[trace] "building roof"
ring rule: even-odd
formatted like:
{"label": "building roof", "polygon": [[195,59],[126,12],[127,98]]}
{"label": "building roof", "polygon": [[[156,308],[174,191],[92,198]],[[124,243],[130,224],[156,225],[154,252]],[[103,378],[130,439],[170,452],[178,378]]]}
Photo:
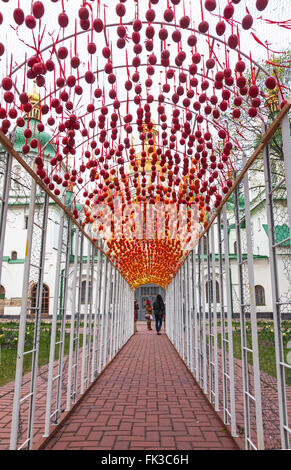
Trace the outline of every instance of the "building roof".
{"label": "building roof", "polygon": [[[32,130],[33,136],[32,138],[36,138],[39,142],[41,144],[41,148],[44,148],[48,142],[53,138],[49,133],[45,132],[40,133],[37,129],[37,121],[32,118],[30,119],[25,119],[26,123],[28,123],[30,129]],[[15,131],[15,139],[14,148],[17,152],[22,153],[22,149],[26,142],[26,139],[24,135],[24,132],[27,126],[23,127],[24,128],[17,127]],[[56,154],[56,149],[53,143],[49,143],[45,149],[45,155],[52,158]],[[39,148],[34,148],[36,149],[31,148],[29,154],[39,154]],[[29,143],[31,139],[28,139],[28,143]]]}

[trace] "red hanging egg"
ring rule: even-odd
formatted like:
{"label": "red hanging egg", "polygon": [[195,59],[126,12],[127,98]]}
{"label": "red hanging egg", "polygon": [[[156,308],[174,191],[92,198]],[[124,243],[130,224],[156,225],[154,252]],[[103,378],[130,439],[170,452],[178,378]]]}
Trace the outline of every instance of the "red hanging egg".
{"label": "red hanging egg", "polygon": [[227,5],[224,10],[224,18],[229,19],[233,16],[234,12],[234,8],[232,4],[231,3]]}
{"label": "red hanging egg", "polygon": [[210,11],[214,11],[216,9],[217,3],[216,5],[216,0],[206,0],[204,5],[205,5],[206,10]]}
{"label": "red hanging egg", "polygon": [[215,65],[215,60],[213,58],[209,58],[206,62],[206,64],[205,64],[207,69],[213,69]]}
{"label": "red hanging egg", "polygon": [[189,35],[188,42],[187,40],[189,46],[192,47],[194,47],[197,43],[197,37],[195,35],[191,35],[190,37]]}
{"label": "red hanging egg", "polygon": [[169,8],[170,9],[166,9],[164,13],[164,17],[165,21],[170,22],[172,22],[174,18],[174,14],[173,10]]}
{"label": "red hanging egg", "polygon": [[197,52],[195,52],[192,56],[192,61],[194,64],[198,64],[201,60],[201,55]]}
{"label": "red hanging egg", "polygon": [[215,106],[216,105],[218,101],[218,97],[216,95],[212,95],[210,99],[211,104]]}
{"label": "red hanging egg", "polygon": [[238,107],[242,105],[242,98],[240,96],[236,96],[238,97],[235,97],[234,101],[234,105]]}
{"label": "red hanging egg", "polygon": [[147,40],[145,44],[147,52],[148,51],[152,51],[153,49],[153,41],[151,40]]}
{"label": "red hanging egg", "polygon": [[72,56],[71,63],[72,68],[77,69],[79,67],[80,63],[80,59],[76,56],[74,56],[73,58]]}
{"label": "red hanging egg", "polygon": [[228,89],[224,89],[222,92],[222,98],[225,100],[229,100],[230,96],[230,91]]}
{"label": "red hanging egg", "polygon": [[133,30],[137,32],[141,30],[142,28],[142,23],[139,19],[135,19],[137,20],[134,20],[133,25]]}
{"label": "red hanging egg", "polygon": [[68,50],[67,48],[63,46],[64,47],[60,47],[57,53],[59,59],[60,59],[64,60],[68,55]]}
{"label": "red hanging egg", "polygon": [[25,19],[25,23],[27,27],[27,28],[32,29],[34,29],[36,26],[36,21],[34,17],[35,16],[30,15],[27,15]]}
{"label": "red hanging egg", "polygon": [[13,83],[10,77],[6,77],[2,79],[2,85],[3,89],[7,91],[11,89],[13,85]]}
{"label": "red hanging egg", "polygon": [[55,65],[53,61],[50,59],[49,58],[46,62],[46,65],[47,71],[53,71],[55,69]]}
{"label": "red hanging egg", "polygon": [[132,37],[132,41],[136,44],[138,44],[140,42],[141,38],[139,32],[135,31],[134,33],[133,31]]}
{"label": "red hanging egg", "polygon": [[22,25],[24,23],[25,17],[23,10],[20,8],[16,8],[13,13],[13,16],[14,20],[17,24],[18,25]]}
{"label": "red hanging egg", "polygon": [[183,16],[180,20],[180,27],[184,29],[188,28],[190,24],[190,18],[187,16]]}
{"label": "red hanging egg", "polygon": [[147,27],[145,32],[146,36],[148,39],[152,39],[154,37],[155,31],[154,27],[150,25],[150,26]]}
{"label": "red hanging egg", "polygon": [[89,42],[91,43],[88,43],[87,49],[89,53],[90,54],[92,55],[96,53],[97,48],[95,43],[93,42]]}
{"label": "red hanging egg", "polygon": [[40,1],[38,1],[34,3],[32,9],[33,14],[36,19],[40,19],[44,14],[44,10],[45,11],[43,3]]}
{"label": "red hanging egg", "polygon": [[76,84],[76,77],[72,75],[68,77],[66,82],[69,87],[71,88],[75,86]]}
{"label": "red hanging egg", "polygon": [[21,117],[19,117],[16,122],[18,127],[24,127],[25,123],[25,120]]}
{"label": "red hanging egg", "polygon": [[216,28],[216,32],[218,36],[222,36],[224,33],[226,29],[226,25],[224,21],[221,21],[217,23]]}
{"label": "red hanging egg", "polygon": [[218,133],[218,135],[220,138],[224,140],[225,139],[227,135],[225,130],[224,129],[220,129]]}
{"label": "red hanging egg", "polygon": [[107,47],[107,46],[103,48],[102,53],[103,57],[108,59],[111,55],[111,51],[109,47]]}
{"label": "red hanging egg", "polygon": [[257,115],[257,109],[255,107],[251,107],[248,112],[248,115],[252,118],[256,117]]}
{"label": "red hanging egg", "polygon": [[247,95],[248,91],[248,87],[246,86],[242,87],[240,90],[240,94],[244,96]]}
{"label": "red hanging egg", "polygon": [[209,27],[209,25],[207,21],[202,21],[201,23],[200,21],[198,28],[199,32],[204,34],[208,31]]}
{"label": "red hanging egg", "polygon": [[103,23],[101,19],[98,18],[93,21],[93,27],[96,32],[99,33],[103,31],[103,27],[104,27]]}
{"label": "red hanging egg", "polygon": [[156,14],[154,10],[152,9],[148,9],[146,13],[146,20],[151,23],[152,22],[155,20]]}
{"label": "red hanging egg", "polygon": [[268,0],[257,0],[256,2],[256,6],[257,10],[262,11],[266,8],[268,4]]}
{"label": "red hanging egg", "polygon": [[45,79],[42,75],[38,75],[40,76],[37,76],[36,81],[37,86],[39,87],[43,87],[45,84]]}
{"label": "red hanging egg", "polygon": [[116,13],[119,17],[123,17],[125,15],[126,11],[126,10],[125,6],[121,3],[119,3],[118,5],[117,3],[116,9]]}
{"label": "red hanging egg", "polygon": [[259,89],[257,85],[252,85],[249,89],[249,95],[251,98],[255,98],[257,97],[259,93]]}
{"label": "red hanging egg", "polygon": [[251,15],[249,14],[245,16],[242,21],[242,25],[243,29],[247,30],[251,28],[253,24],[253,19]]}
{"label": "red hanging egg", "polygon": [[221,110],[221,111],[225,112],[228,107],[227,101],[223,100],[220,104],[219,106]]}
{"label": "red hanging egg", "polygon": [[234,109],[232,114],[234,119],[239,119],[241,115],[241,113],[240,109],[236,108]]}
{"label": "red hanging egg", "polygon": [[135,44],[134,48],[133,50],[136,55],[140,54],[141,53],[143,49],[141,45],[139,44]]}
{"label": "red hanging egg", "polygon": [[268,89],[273,90],[276,86],[277,83],[275,78],[272,76],[271,76],[266,79],[265,84]]}
{"label": "red hanging egg", "polygon": [[159,32],[159,37],[161,41],[162,39],[162,41],[166,40],[168,36],[168,32],[167,29],[163,28],[161,28]]}
{"label": "red hanging egg", "polygon": [[60,27],[65,28],[67,27],[69,23],[69,19],[68,15],[64,12],[62,12],[58,17],[58,22],[60,26]]}
{"label": "red hanging egg", "polygon": [[245,87],[246,83],[246,79],[245,77],[241,75],[241,76],[238,77],[236,81],[238,88],[240,88],[240,89],[244,87]]}
{"label": "red hanging egg", "polygon": [[246,65],[244,61],[241,60],[237,62],[235,68],[237,72],[242,73],[243,73],[246,67]]}
{"label": "red hanging egg", "polygon": [[94,83],[95,79],[95,78],[94,74],[90,71],[87,71],[85,74],[85,78],[86,82],[90,84]]}
{"label": "red hanging egg", "polygon": [[80,19],[85,20],[89,19],[89,12],[87,8],[85,7],[81,7],[78,12],[78,13]]}
{"label": "red hanging egg", "polygon": [[258,108],[261,104],[261,102],[260,98],[257,97],[257,98],[252,99],[252,107]]}
{"label": "red hanging egg", "polygon": [[228,44],[231,49],[235,49],[237,47],[239,40],[238,36],[234,34],[233,34],[229,36],[228,40]]}
{"label": "red hanging egg", "polygon": [[124,26],[123,25],[119,25],[117,29],[117,33],[120,38],[124,38],[126,35],[126,30]]}
{"label": "red hanging egg", "polygon": [[6,91],[4,95],[4,99],[6,103],[12,103],[14,100],[14,94],[10,91]]}

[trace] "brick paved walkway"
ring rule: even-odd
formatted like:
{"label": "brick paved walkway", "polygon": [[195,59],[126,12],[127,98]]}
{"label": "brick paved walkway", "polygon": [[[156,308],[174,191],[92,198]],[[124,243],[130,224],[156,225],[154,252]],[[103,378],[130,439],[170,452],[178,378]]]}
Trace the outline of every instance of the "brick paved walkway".
{"label": "brick paved walkway", "polygon": [[237,446],[220,421],[164,333],[160,336],[146,330],[144,326],[139,325],[139,331],[131,339],[105,371],[72,414],[46,446],[47,450],[81,449],[96,450],[168,450],[219,449],[236,450]]}

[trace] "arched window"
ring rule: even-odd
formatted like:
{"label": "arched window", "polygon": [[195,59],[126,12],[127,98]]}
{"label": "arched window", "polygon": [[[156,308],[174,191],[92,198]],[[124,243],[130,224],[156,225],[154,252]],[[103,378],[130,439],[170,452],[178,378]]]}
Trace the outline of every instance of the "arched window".
{"label": "arched window", "polygon": [[19,189],[21,186],[21,167],[22,166],[18,165],[14,167],[14,189]]}
{"label": "arched window", "polygon": [[[42,301],[41,314],[44,315],[48,315],[49,311],[49,288],[45,283],[43,286],[42,297]],[[31,296],[31,300],[32,314],[35,314],[35,308],[37,304],[37,284],[35,284],[32,288]]]}
{"label": "arched window", "polygon": [[205,237],[207,236],[203,237],[204,254],[204,256],[207,255],[207,237]]}
{"label": "arched window", "polygon": [[265,304],[265,291],[262,285],[256,285],[255,288],[255,295],[256,305],[259,306],[264,306]]}
{"label": "arched window", "polygon": [[[86,280],[84,280],[83,282],[82,280],[81,297],[81,304],[84,305],[86,301]],[[88,303],[91,303],[92,290],[91,281],[89,281],[88,287],[89,285],[88,296]]]}
{"label": "arched window", "polygon": [[[206,290],[206,303],[208,303],[209,295],[209,289],[210,291],[210,302],[213,303],[213,286],[212,279],[211,281],[207,281],[206,284],[205,288]],[[220,303],[220,296],[219,285],[218,281],[214,281],[216,282],[216,303]]]}
{"label": "arched window", "polygon": [[5,289],[1,284],[0,286],[0,300],[4,300],[5,298]]}
{"label": "arched window", "polygon": [[4,314],[5,304],[5,289],[1,284],[0,287],[0,315],[3,315]]}
{"label": "arched window", "polygon": [[11,256],[11,260],[17,260],[17,252],[16,251],[12,251]]}

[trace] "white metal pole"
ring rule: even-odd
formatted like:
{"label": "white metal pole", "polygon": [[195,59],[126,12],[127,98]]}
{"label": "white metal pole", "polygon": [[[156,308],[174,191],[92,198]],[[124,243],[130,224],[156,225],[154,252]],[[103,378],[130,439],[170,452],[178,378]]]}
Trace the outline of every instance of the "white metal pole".
{"label": "white metal pole", "polygon": [[77,288],[76,290],[77,282],[78,263],[79,243],[79,228],[76,229],[75,239],[74,262],[72,277],[71,294],[71,314],[70,337],[69,353],[68,364],[68,373],[67,392],[66,411],[69,411],[71,406],[72,390],[72,384],[73,362],[74,345],[75,325],[76,302],[76,298]]}
{"label": "white metal pole", "polygon": [[[248,178],[248,172],[244,178],[245,215],[246,229],[248,264],[249,290],[250,300],[250,306],[251,324],[253,360],[254,380],[254,392],[256,415],[257,443],[259,450],[264,450],[264,445],[263,419],[262,414],[262,399],[260,377],[259,353],[257,324],[257,317],[255,297],[254,293],[255,291],[253,255],[252,232],[251,225],[249,189]],[[244,154],[243,163],[245,164],[248,162]]]}
{"label": "white metal pole", "polygon": [[23,358],[25,342],[26,326],[26,320],[28,304],[29,281],[31,260],[32,244],[33,228],[35,208],[36,186],[36,182],[32,178],[32,183],[30,197],[29,211],[25,261],[22,294],[22,303],[20,315],[19,331],[17,351],[16,370],[14,388],[14,394],[11,429],[10,444],[10,450],[16,450],[17,447],[19,419],[21,390],[23,366]]}
{"label": "white metal pole", "polygon": [[213,320],[214,332],[213,330],[214,338],[214,380],[215,402],[215,410],[219,412],[219,390],[218,375],[219,371],[218,354],[218,342],[217,317],[216,288],[215,265],[215,245],[214,226],[212,225],[210,230],[211,240],[212,265],[212,272],[213,294]]}
{"label": "white metal pole", "polygon": [[223,222],[224,252],[225,266],[226,288],[227,314],[228,347],[229,380],[230,386],[230,405],[231,427],[231,433],[233,437],[237,437],[236,414],[235,382],[234,371],[234,358],[233,343],[232,320],[232,311],[231,292],[230,269],[229,255],[228,236],[227,215],[226,208],[225,204],[222,211],[223,215]]}
{"label": "white metal pole", "polygon": [[45,428],[44,437],[48,436],[50,431],[51,413],[52,392],[53,386],[53,375],[55,356],[55,350],[56,336],[58,313],[60,286],[61,269],[62,253],[63,235],[64,229],[64,213],[62,210],[61,213],[59,227],[58,248],[57,252],[56,269],[54,292],[54,297],[52,319],[51,333],[50,346],[50,353],[48,369],[47,389],[46,402]]}
{"label": "white metal pole", "polygon": [[97,255],[98,257],[97,261],[96,280],[96,292],[95,296],[94,317],[93,340],[92,352],[91,373],[91,382],[93,382],[97,375],[96,358],[97,354],[98,332],[98,325],[100,316],[99,313],[99,305],[100,295],[101,279],[102,259],[102,255],[101,251],[97,251]]}
{"label": "white metal pole", "polygon": [[91,245],[88,239],[87,241],[87,260],[86,267],[85,302],[84,310],[83,325],[83,339],[82,352],[81,375],[81,395],[83,395],[85,388],[85,382],[86,360],[86,354],[87,332],[87,321],[89,305],[89,293],[90,263]]}
{"label": "white metal pole", "polygon": [[11,184],[12,160],[12,156],[8,153],[6,153],[6,157],[5,172],[3,184],[3,190],[1,202],[0,223],[0,283],[1,285],[2,270],[3,256],[5,237],[7,222],[8,205],[9,201],[9,195]]}

